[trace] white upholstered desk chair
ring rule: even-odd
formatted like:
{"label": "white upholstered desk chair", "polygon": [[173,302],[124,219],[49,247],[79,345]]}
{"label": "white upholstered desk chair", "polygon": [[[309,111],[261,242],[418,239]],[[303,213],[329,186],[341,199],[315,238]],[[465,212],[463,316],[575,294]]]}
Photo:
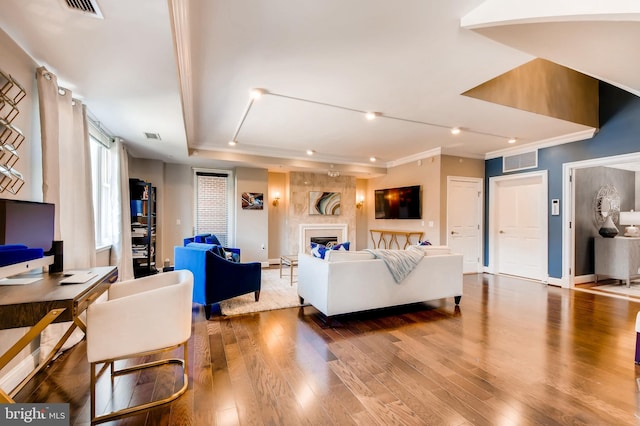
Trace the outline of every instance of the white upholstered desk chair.
{"label": "white upholstered desk chair", "polygon": [[[191,334],[193,277],[189,270],[178,270],[113,284],[109,288],[108,301],[92,303],[87,310],[87,356],[91,366],[91,423],[98,423],[119,418],[173,401],[185,392],[188,386],[187,342]],[[143,404],[126,408],[96,417],[96,383],[99,376],[110,366],[112,381],[114,376],[130,373],[141,369],[159,366],[170,363],[176,363],[182,367],[183,377],[183,387],[170,396]],[[119,370],[115,370],[114,361],[149,355],[180,347],[183,347],[183,359],[169,358],[137,365]],[[96,364],[105,364],[96,376]]]}

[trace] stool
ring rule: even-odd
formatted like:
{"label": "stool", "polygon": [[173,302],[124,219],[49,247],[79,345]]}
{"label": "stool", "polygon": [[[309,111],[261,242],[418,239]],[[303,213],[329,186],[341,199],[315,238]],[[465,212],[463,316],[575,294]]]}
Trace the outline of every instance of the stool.
{"label": "stool", "polygon": [[638,312],[636,319],[636,323],[635,327],[636,333],[636,341],[635,358],[635,362],[636,364],[640,364],[640,312]]}

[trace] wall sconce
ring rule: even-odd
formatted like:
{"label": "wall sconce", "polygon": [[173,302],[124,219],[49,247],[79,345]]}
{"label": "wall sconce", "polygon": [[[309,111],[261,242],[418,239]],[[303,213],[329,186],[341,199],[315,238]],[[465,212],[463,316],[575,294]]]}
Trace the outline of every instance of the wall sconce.
{"label": "wall sconce", "polygon": [[275,193],[274,191],[274,198],[272,202],[272,204],[274,207],[278,206],[280,198],[280,193],[276,191]]}
{"label": "wall sconce", "polygon": [[359,209],[363,207],[364,203],[364,195],[363,197],[362,195],[358,197],[356,204],[356,208]]}

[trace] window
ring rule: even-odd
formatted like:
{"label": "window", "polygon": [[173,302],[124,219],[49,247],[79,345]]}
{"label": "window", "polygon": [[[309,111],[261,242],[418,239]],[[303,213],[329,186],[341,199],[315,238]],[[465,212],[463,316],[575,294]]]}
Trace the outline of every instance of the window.
{"label": "window", "polygon": [[222,245],[227,246],[232,243],[229,240],[229,207],[231,204],[229,201],[229,174],[225,172],[212,172],[196,171],[196,203],[195,226],[196,234],[208,233],[215,234],[220,241]]}
{"label": "window", "polygon": [[114,242],[113,233],[114,225],[110,202],[112,195],[111,175],[112,171],[112,154],[110,149],[103,144],[100,137],[90,130],[90,137],[92,176],[93,198],[95,225],[95,231],[96,247],[101,248],[109,246]]}

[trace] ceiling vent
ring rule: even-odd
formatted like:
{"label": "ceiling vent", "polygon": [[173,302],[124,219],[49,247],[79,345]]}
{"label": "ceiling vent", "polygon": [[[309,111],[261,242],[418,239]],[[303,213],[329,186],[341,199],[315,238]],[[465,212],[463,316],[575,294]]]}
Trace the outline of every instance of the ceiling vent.
{"label": "ceiling vent", "polygon": [[159,134],[157,133],[144,132],[144,134],[147,140],[161,140],[161,138]]}
{"label": "ceiling vent", "polygon": [[97,0],[63,0],[67,7],[75,11],[80,12],[86,15],[103,19],[102,13],[97,3]]}
{"label": "ceiling vent", "polygon": [[534,168],[538,168],[538,151],[537,150],[503,157],[503,172],[510,172]]}

